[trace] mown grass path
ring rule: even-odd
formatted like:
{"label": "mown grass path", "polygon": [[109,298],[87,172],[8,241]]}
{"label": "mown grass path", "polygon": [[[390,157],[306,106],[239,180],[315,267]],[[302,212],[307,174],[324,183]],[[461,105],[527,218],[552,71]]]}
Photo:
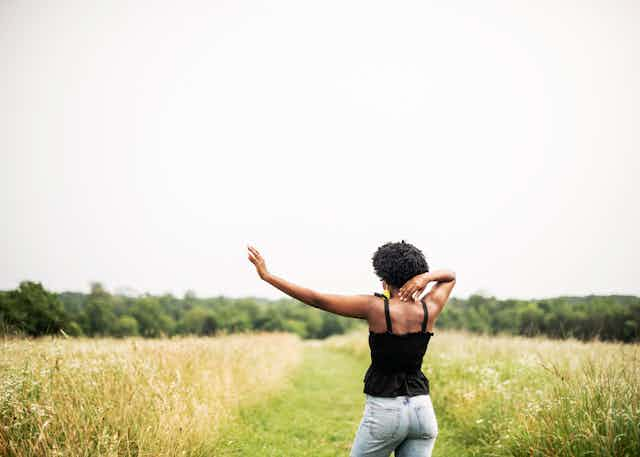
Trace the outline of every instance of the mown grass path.
{"label": "mown grass path", "polygon": [[[356,432],[363,413],[365,397],[362,391],[363,386],[362,379],[370,360],[361,360],[349,354],[330,349],[318,342],[306,342],[304,350],[304,360],[291,377],[291,387],[252,407],[241,409],[238,418],[224,429],[220,438],[214,445],[213,455],[224,457],[237,456],[288,457],[306,456],[321,457],[348,456]],[[446,443],[441,442],[439,437],[434,454],[445,455]]]}
{"label": "mown grass path", "polygon": [[304,360],[294,373],[291,381],[292,387],[258,405],[241,410],[238,419],[225,430],[215,447],[215,456],[262,456],[266,457],[299,456],[328,457],[348,454],[364,408],[364,396],[361,392],[362,380],[367,364],[346,354],[331,350],[317,343],[307,342],[304,349]]}

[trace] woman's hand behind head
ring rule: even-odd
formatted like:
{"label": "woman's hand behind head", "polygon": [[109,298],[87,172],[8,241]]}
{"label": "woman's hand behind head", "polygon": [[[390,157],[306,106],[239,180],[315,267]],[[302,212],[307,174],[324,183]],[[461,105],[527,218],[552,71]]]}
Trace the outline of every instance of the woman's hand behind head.
{"label": "woman's hand behind head", "polygon": [[423,273],[413,277],[406,282],[400,289],[398,294],[401,300],[402,301],[406,301],[410,298],[418,298],[413,296],[418,291],[417,295],[419,297],[429,283],[429,277],[427,273]]}

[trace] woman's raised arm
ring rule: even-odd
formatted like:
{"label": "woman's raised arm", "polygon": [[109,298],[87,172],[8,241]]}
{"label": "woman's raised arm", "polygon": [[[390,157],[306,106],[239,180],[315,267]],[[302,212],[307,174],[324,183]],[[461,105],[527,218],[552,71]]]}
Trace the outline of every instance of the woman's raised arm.
{"label": "woman's raised arm", "polygon": [[265,260],[254,246],[248,246],[249,254],[249,259],[254,265],[260,278],[282,291],[286,294],[306,304],[335,314],[362,319],[367,319],[368,314],[373,298],[371,295],[342,295],[321,293],[308,288],[297,285],[272,274],[267,270]]}

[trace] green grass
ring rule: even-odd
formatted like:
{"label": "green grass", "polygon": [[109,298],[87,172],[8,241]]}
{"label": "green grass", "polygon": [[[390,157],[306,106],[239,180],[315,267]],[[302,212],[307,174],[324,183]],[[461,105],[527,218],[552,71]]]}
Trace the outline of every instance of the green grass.
{"label": "green grass", "polygon": [[291,379],[291,387],[254,407],[241,409],[238,419],[230,424],[214,447],[215,456],[300,456],[327,457],[348,454],[364,408],[364,398],[362,380],[367,365],[354,357],[308,342],[303,351],[304,360]]}
{"label": "green grass", "polygon": [[[307,342],[303,352],[304,361],[294,372],[290,387],[257,405],[241,410],[238,419],[230,423],[210,453],[222,457],[240,456],[287,457],[305,456],[322,457],[347,456],[363,413],[365,398],[362,379],[370,360],[334,349],[326,345]],[[441,425],[441,431],[436,443],[434,454],[440,456],[466,456],[463,447],[456,445],[454,433]]]}

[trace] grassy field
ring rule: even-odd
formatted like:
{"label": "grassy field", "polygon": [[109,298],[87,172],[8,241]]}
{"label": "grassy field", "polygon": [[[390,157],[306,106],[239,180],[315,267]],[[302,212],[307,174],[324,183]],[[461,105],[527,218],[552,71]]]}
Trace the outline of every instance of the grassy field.
{"label": "grassy field", "polygon": [[[166,340],[16,340],[3,342],[0,363],[0,456],[60,455],[149,456],[347,456],[365,406],[362,379],[369,362],[366,330],[321,341],[302,341],[288,334],[257,334]],[[457,332],[437,332],[431,341],[423,369],[431,381],[432,395],[440,430],[434,456],[640,456],[640,346],[551,340],[541,338],[489,337]]]}
{"label": "grassy field", "polygon": [[[431,393],[440,427],[440,432],[434,454],[445,456],[640,456],[640,346],[596,342],[584,343],[573,340],[560,341],[543,338],[527,338],[508,336],[492,337],[456,332],[438,332],[431,340],[423,368],[431,384]],[[362,361],[368,357],[366,334],[358,333],[328,340],[326,345]]]}
{"label": "grassy field", "polygon": [[231,422],[240,408],[262,400],[287,387],[288,373],[301,362],[302,346],[298,337],[288,334],[227,335],[219,338],[181,338],[169,340],[58,339],[10,340],[1,343],[0,368],[0,456],[211,456],[207,449],[215,440],[222,425]]}

